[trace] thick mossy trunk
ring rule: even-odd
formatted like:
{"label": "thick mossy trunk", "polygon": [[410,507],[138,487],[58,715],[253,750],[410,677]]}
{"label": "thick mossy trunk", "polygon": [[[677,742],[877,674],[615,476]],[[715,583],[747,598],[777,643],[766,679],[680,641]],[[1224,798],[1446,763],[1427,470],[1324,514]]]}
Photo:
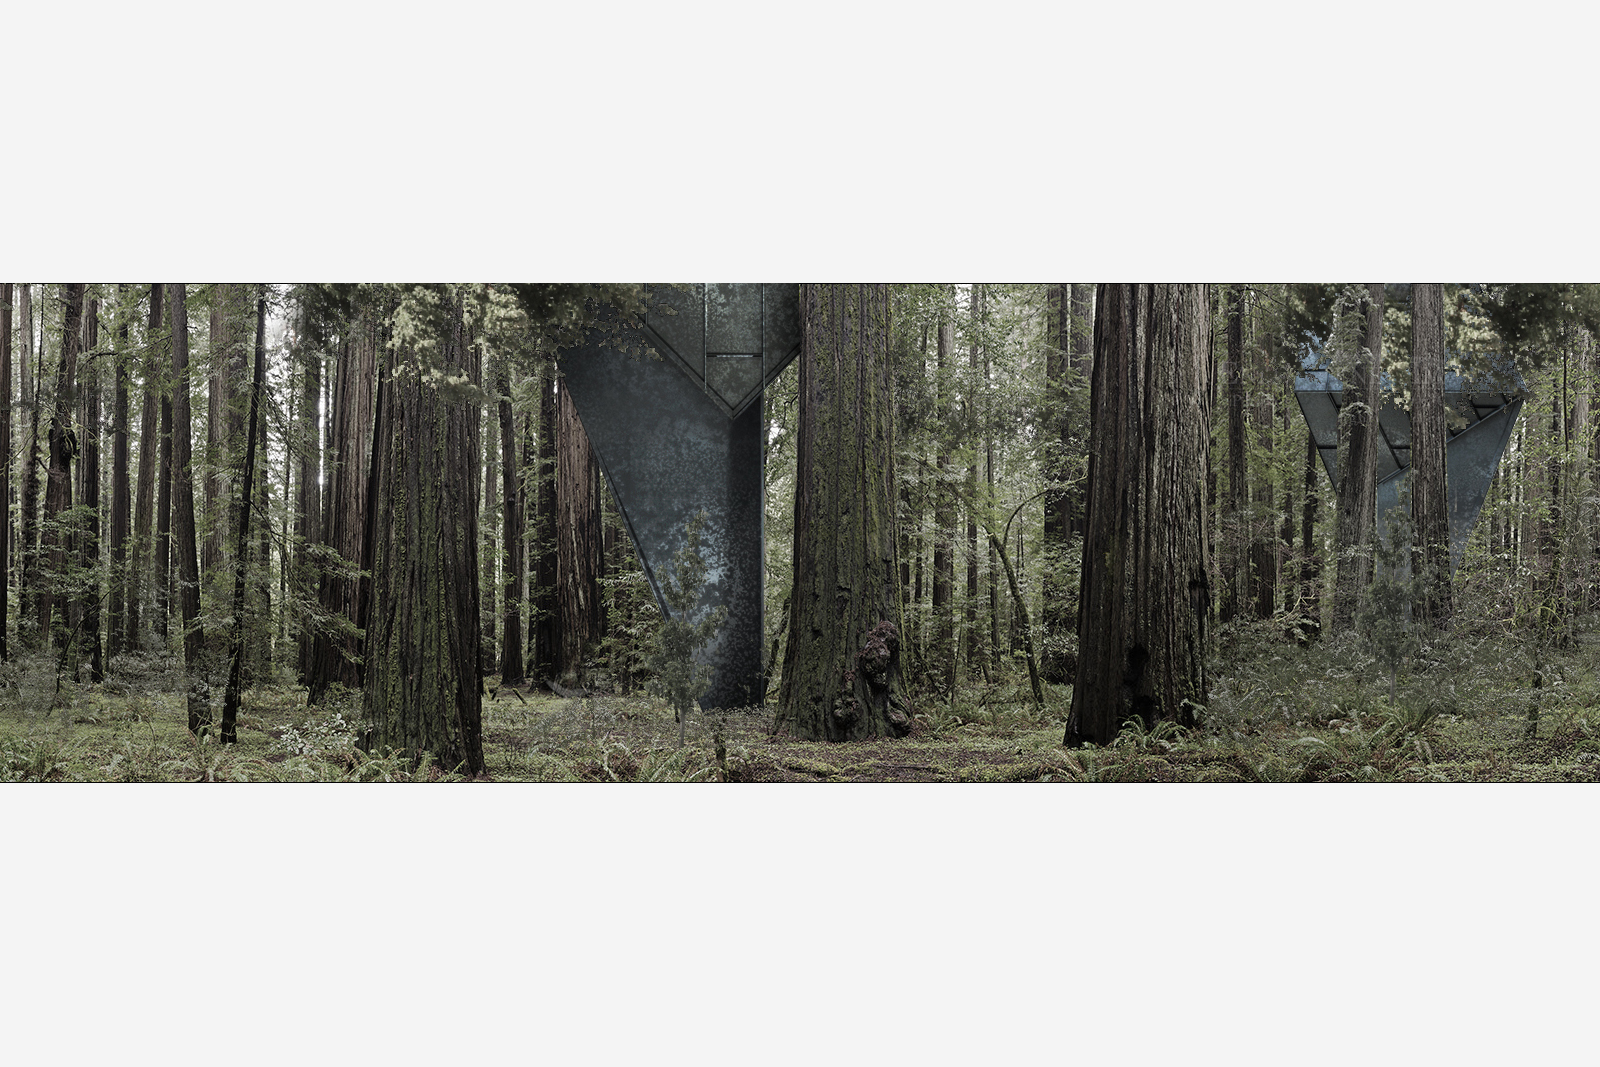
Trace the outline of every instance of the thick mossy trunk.
{"label": "thick mossy trunk", "polygon": [[1087,527],[1080,583],[1079,663],[1064,743],[1109,744],[1126,720],[1140,718],[1149,726],[1160,718],[1192,727],[1195,707],[1206,703],[1205,644],[1210,599],[1204,502],[1209,435],[1207,342],[1209,297],[1206,285],[1102,285],[1096,307]]}
{"label": "thick mossy trunk", "polygon": [[844,741],[904,735],[911,723],[904,700],[900,653],[901,620],[895,506],[893,375],[889,354],[887,286],[877,285],[802,285],[800,296],[804,329],[799,372],[800,398],[791,615],[778,712],[779,729],[803,739]]}
{"label": "thick mossy trunk", "polygon": [[[436,348],[424,358],[409,346],[385,354],[386,369],[378,401],[372,535],[372,603],[367,622],[362,745],[369,751],[397,750],[417,760],[429,754],[444,768],[476,776],[484,771],[479,695],[478,462],[480,410],[469,394],[449,382],[479,385],[479,365],[466,341],[459,298],[447,293],[429,329],[436,332]],[[428,376],[430,367],[443,373],[445,385]]]}

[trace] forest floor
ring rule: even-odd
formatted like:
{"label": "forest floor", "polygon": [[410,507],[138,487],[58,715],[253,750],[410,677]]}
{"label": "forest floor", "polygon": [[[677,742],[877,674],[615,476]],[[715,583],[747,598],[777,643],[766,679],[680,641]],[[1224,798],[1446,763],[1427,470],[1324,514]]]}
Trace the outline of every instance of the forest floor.
{"label": "forest floor", "polygon": [[[671,710],[649,697],[602,695],[579,699],[496,688],[482,703],[488,782],[963,782],[1202,781],[1566,782],[1600,780],[1600,684],[1595,663],[1600,635],[1585,631],[1539,658],[1531,642],[1512,632],[1455,634],[1411,658],[1399,675],[1396,703],[1388,703],[1388,677],[1352,642],[1295,647],[1264,626],[1227,633],[1212,668],[1212,700],[1202,723],[1190,731],[1162,723],[1150,732],[1131,724],[1109,747],[1065,749],[1062,740],[1071,688],[1049,688],[1044,710],[1034,708],[1025,683],[968,684],[954,698],[921,702],[912,734],[904,739],[840,744],[800,742],[774,736],[771,708],[690,716],[682,749]],[[309,710],[301,687],[262,687],[246,692],[236,746],[188,732],[180,674],[172,660],[121,657],[103,685],[57,687],[52,663],[22,659],[0,666],[0,781],[463,781],[447,767],[412,767],[398,756],[369,756],[354,747],[359,702],[349,695]]]}

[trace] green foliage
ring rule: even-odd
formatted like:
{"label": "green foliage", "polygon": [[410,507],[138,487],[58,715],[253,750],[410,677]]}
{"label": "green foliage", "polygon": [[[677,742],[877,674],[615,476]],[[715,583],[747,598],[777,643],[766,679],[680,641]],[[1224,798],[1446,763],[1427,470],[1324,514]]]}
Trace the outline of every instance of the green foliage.
{"label": "green foliage", "polygon": [[672,573],[658,573],[658,584],[671,614],[658,628],[654,651],[646,660],[654,676],[649,684],[649,690],[667,702],[683,725],[695,702],[710,684],[713,669],[695,661],[695,657],[715,636],[726,617],[726,607],[718,606],[697,620],[693,618],[708,573],[700,548],[700,540],[706,517],[702,511],[686,524],[684,544],[674,556]]}

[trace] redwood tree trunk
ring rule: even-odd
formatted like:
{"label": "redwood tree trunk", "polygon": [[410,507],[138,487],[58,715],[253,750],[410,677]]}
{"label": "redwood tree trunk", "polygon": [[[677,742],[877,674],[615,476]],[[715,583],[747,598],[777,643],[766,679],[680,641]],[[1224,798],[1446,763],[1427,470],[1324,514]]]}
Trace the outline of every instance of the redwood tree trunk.
{"label": "redwood tree trunk", "polygon": [[264,335],[266,304],[265,299],[258,299],[254,373],[248,403],[246,448],[239,475],[239,511],[236,548],[234,556],[234,586],[232,600],[232,621],[229,638],[229,674],[225,691],[220,733],[220,743],[231,744],[237,741],[237,718],[241,703],[244,671],[245,623],[246,607],[245,600],[251,514],[255,493],[255,468],[258,438],[259,405],[265,374],[265,350]]}
{"label": "redwood tree trunk", "polygon": [[1195,708],[1207,702],[1206,625],[1210,604],[1204,499],[1209,435],[1208,390],[1208,287],[1204,285],[1101,285],[1097,298],[1086,543],[1080,585],[1080,659],[1064,741],[1069,745],[1110,743],[1126,720],[1138,717],[1149,727],[1159,718],[1192,727]]}
{"label": "redwood tree trunk", "polygon": [[497,386],[500,396],[498,407],[502,453],[501,459],[503,500],[504,592],[504,613],[500,662],[502,685],[521,685],[524,681],[524,664],[522,618],[522,602],[525,595],[522,486],[518,461],[518,445],[521,439],[517,433],[511,399],[509,376],[502,370]]}
{"label": "redwood tree trunk", "polygon": [[127,287],[119,282],[117,289],[115,376],[112,434],[112,496],[110,518],[110,581],[107,626],[107,658],[115,657],[124,647],[126,606],[135,588],[127,564],[131,496],[129,481],[129,419],[130,387],[127,314],[123,304]]}
{"label": "redwood tree trunk", "polygon": [[[32,283],[22,283],[18,308],[23,323],[21,353],[20,395],[29,419],[24,441],[19,504],[21,512],[18,526],[20,567],[18,586],[19,622],[31,612],[38,595],[38,570],[39,536],[38,522],[39,486],[38,472],[41,464],[39,437],[40,410],[36,379],[42,375],[35,373],[32,316]],[[47,639],[47,635],[39,634],[34,640]]]}
{"label": "redwood tree trunk", "polygon": [[78,454],[76,435],[72,428],[77,408],[76,383],[81,337],[84,289],[82,282],[65,285],[61,352],[54,405],[49,430],[49,459],[40,552],[47,557],[48,572],[43,576],[38,627],[43,640],[53,645],[69,639],[70,633],[67,616],[67,601],[62,592],[73,547],[67,526],[73,502],[72,465]]}
{"label": "redwood tree trunk", "polygon": [[547,365],[540,372],[540,393],[537,460],[532,469],[536,482],[536,518],[533,537],[532,656],[536,671],[548,678],[559,678],[559,611],[557,603],[557,571],[556,530],[557,506],[554,467],[556,452],[556,388],[553,368]]}
{"label": "redwood tree trunk", "polygon": [[79,467],[82,486],[81,501],[84,512],[79,554],[83,588],[78,607],[82,648],[88,655],[91,680],[97,683],[104,679],[103,649],[100,629],[101,571],[99,564],[101,503],[99,434],[101,398],[101,364],[98,351],[98,300],[89,300],[84,327],[85,356],[83,371],[82,405],[80,410],[82,459]]}
{"label": "redwood tree trunk", "polygon": [[599,584],[602,531],[595,458],[568,391],[560,387],[557,405],[557,596],[559,616],[559,674],[577,679],[576,684],[584,683],[587,656],[603,634]]}
{"label": "redwood tree trunk", "polygon": [[1223,586],[1219,616],[1222,622],[1232,621],[1238,614],[1248,571],[1245,554],[1245,506],[1247,502],[1247,475],[1242,327],[1242,289],[1234,284],[1229,299],[1226,328],[1228,424],[1228,487],[1223,525],[1225,550],[1224,554]]}
{"label": "redwood tree trunk", "polygon": [[[308,557],[308,547],[322,540],[321,514],[322,510],[321,487],[319,483],[320,441],[318,414],[321,393],[322,359],[320,349],[305,332],[306,314],[301,308],[301,328],[296,332],[296,348],[302,366],[303,390],[300,401],[296,444],[299,458],[297,478],[296,517],[295,586],[302,601],[315,598],[317,586]],[[298,674],[303,682],[308,682],[311,674],[315,639],[314,617],[309,610],[299,616]]]}
{"label": "redwood tree trunk", "polygon": [[373,432],[380,330],[368,315],[363,315],[352,326],[337,367],[330,407],[330,442],[326,463],[328,477],[323,541],[339,558],[322,572],[318,593],[324,617],[315,634],[307,702],[321,704],[330,686],[336,683],[355,690],[363,685],[361,641],[356,632],[365,613],[367,584],[356,573],[371,566],[364,554],[368,514],[371,456],[377,445]]}
{"label": "redwood tree trunk", "polygon": [[1445,344],[1442,285],[1417,283],[1412,286],[1413,313],[1412,320],[1411,501],[1414,530],[1413,573],[1422,582],[1415,607],[1417,618],[1444,629],[1450,624],[1452,606],[1446,461],[1446,435],[1444,393]]}
{"label": "redwood tree trunk", "polygon": [[[396,749],[416,759],[430,753],[446,771],[457,768],[474,777],[484,771],[479,688],[478,488],[478,406],[449,396],[422,379],[423,357],[409,345],[383,354],[386,365],[375,436],[372,557],[372,604],[367,624],[363,746],[369,751]],[[433,330],[437,344],[427,364],[477,385],[481,374],[474,351],[466,343],[460,298],[447,293]]]}
{"label": "redwood tree trunk", "polygon": [[[937,673],[934,679],[937,688],[947,693],[954,693],[957,661],[953,610],[955,510],[951,496],[944,484],[951,462],[948,429],[941,426],[935,466],[940,487],[935,496],[934,517],[933,577],[931,599],[934,638],[929,651],[929,662]],[[941,309],[936,344],[936,368],[939,412],[942,417],[947,410],[949,389],[947,371],[954,344],[954,331],[950,308],[945,307]]]}
{"label": "redwood tree trunk", "polygon": [[1337,468],[1337,508],[1335,532],[1336,573],[1332,625],[1334,634],[1352,629],[1358,604],[1372,580],[1372,546],[1376,530],[1375,482],[1379,427],[1377,414],[1382,402],[1379,384],[1383,303],[1382,284],[1372,284],[1358,313],[1365,317],[1360,344],[1366,355],[1359,355],[1349,381],[1344,381],[1344,403],[1340,411]]}
{"label": "redwood tree trunk", "polygon": [[11,517],[12,435],[11,431],[12,383],[13,283],[0,284],[0,505],[4,510],[4,517],[0,524],[0,660],[9,659],[8,639],[11,556]]}
{"label": "redwood tree trunk", "polygon": [[791,614],[777,719],[779,728],[804,739],[843,741],[903,735],[910,727],[899,658],[901,624],[895,510],[893,383],[888,324],[888,287],[883,285],[801,285],[800,293],[803,333],[799,374],[799,419]]}
{"label": "redwood tree trunk", "polygon": [[204,632],[200,621],[200,574],[196,535],[189,376],[189,350],[186,284],[174,283],[168,287],[171,312],[173,358],[171,460],[173,493],[171,535],[177,563],[178,594],[184,641],[185,664],[188,677],[188,727],[192,733],[211,723],[209,690],[203,671]]}

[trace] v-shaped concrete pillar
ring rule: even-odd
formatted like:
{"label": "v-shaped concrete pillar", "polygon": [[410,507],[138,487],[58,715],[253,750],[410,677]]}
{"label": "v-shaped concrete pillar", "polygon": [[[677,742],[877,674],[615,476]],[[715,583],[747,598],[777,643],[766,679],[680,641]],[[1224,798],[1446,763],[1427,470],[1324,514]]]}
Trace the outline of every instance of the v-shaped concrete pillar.
{"label": "v-shaped concrete pillar", "polygon": [[[766,689],[761,646],[764,634],[764,438],[760,398],[765,387],[800,350],[798,285],[756,284],[650,286],[651,307],[641,328],[607,339],[592,331],[586,344],[560,353],[562,374],[664,615],[672,614],[661,596],[658,576],[683,544],[687,522],[703,510],[707,517],[700,541],[709,576],[696,612],[725,605],[728,619],[701,658],[714,669],[710,688],[699,703],[711,709],[757,704]],[[623,349],[652,348],[661,358],[626,354]]]}

